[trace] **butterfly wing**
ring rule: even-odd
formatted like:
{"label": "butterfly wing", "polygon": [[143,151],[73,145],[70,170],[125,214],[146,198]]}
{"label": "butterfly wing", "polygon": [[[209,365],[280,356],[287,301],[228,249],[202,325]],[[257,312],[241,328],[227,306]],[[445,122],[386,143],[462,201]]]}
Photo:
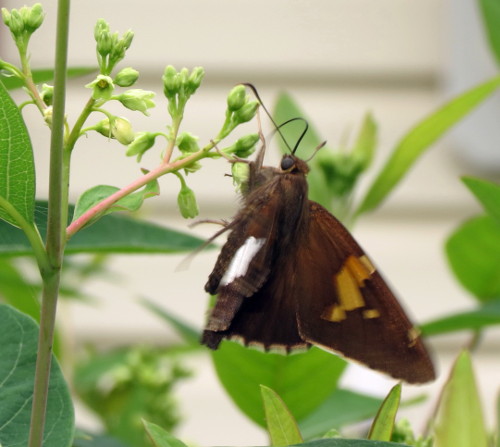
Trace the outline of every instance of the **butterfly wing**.
{"label": "butterfly wing", "polygon": [[[286,277],[285,271],[290,270],[286,265],[286,256],[297,237],[303,224],[302,219],[307,215],[306,180],[284,175],[271,178],[252,191],[245,200],[245,205],[235,219],[233,224],[234,228],[222,250],[206,286],[206,290],[213,294],[217,293],[217,300],[208,320],[201,342],[215,350],[223,338],[241,338],[248,344],[281,345],[282,336],[278,336],[279,342],[271,342],[276,331],[270,331],[274,318],[288,314],[284,322],[280,322],[280,326],[292,327],[294,331],[294,344],[306,345],[298,335],[294,302],[282,304],[279,297],[292,295],[284,292],[282,283]],[[270,330],[263,338],[259,335],[265,326]]]}
{"label": "butterfly wing", "polygon": [[297,302],[297,317],[300,336],[306,341],[340,353],[370,367],[411,383],[424,383],[435,378],[433,365],[421,338],[390,289],[359,246],[342,224],[320,205],[309,201],[309,227],[307,237],[297,259],[298,276],[295,281],[294,292]]}

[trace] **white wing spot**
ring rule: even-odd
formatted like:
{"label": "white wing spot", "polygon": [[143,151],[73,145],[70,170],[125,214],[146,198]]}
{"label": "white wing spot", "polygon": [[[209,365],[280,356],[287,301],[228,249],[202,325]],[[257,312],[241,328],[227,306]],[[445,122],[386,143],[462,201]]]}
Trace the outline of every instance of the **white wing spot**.
{"label": "white wing spot", "polygon": [[245,242],[236,252],[230,263],[228,268],[221,280],[220,285],[224,286],[230,284],[237,278],[245,275],[246,274],[250,263],[255,256],[263,246],[265,242],[264,238],[257,239],[251,235]]}

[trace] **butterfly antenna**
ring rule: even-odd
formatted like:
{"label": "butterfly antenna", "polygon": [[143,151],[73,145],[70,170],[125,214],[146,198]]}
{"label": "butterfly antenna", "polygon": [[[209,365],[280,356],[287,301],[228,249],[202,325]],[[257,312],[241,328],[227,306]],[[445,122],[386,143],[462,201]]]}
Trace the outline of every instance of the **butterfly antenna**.
{"label": "butterfly antenna", "polygon": [[283,124],[279,125],[276,123],[271,114],[265,106],[256,88],[253,84],[249,83],[241,83],[241,85],[243,85],[251,89],[259,103],[274,126],[276,130],[291,153],[295,153],[294,152],[286,140],[280,129],[280,127],[284,125]]}

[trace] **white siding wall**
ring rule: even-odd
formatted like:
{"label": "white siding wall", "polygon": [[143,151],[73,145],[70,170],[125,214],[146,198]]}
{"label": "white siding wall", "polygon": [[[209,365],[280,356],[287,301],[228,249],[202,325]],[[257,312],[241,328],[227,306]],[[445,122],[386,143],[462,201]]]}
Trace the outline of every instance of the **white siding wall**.
{"label": "white siding wall", "polygon": [[[124,66],[132,66],[142,72],[138,87],[158,91],[158,105],[149,120],[139,116],[135,130],[156,130],[165,127],[166,111],[160,81],[165,64],[206,67],[206,82],[188,106],[185,128],[207,141],[223,119],[226,92],[239,80],[256,83],[264,100],[271,104],[279,91],[287,90],[298,100],[322,134],[333,146],[339,143],[346,131],[352,132],[368,109],[374,113],[380,128],[380,151],[377,157],[378,167],[404,132],[441,103],[445,96],[441,87],[451,65],[449,17],[451,5],[439,0],[317,0],[311,1],[289,0],[227,0],[167,2],[159,1],[73,1],[70,52],[70,65],[94,65],[93,27],[97,18],[105,18],[114,30],[134,29],[136,36]],[[457,177],[471,170],[453,153],[453,145],[440,142],[426,155],[380,211],[361,220],[354,233],[420,322],[473,304],[456,283],[447,268],[442,249],[444,239],[458,223],[478,210]],[[114,256],[109,267],[121,275],[120,281],[96,280],[84,287],[91,295],[101,297],[97,305],[77,304],[61,306],[62,316],[78,342],[99,340],[107,344],[146,340],[162,343],[172,337],[171,332],[133,301],[138,295],[147,296],[198,326],[203,324],[206,299],[203,286],[217,253],[208,253],[195,258],[187,271],[175,271],[182,256]],[[237,414],[224,398],[205,359],[200,359],[199,378],[182,389],[187,418],[185,437],[202,444],[254,445],[265,442],[265,437]],[[122,186],[133,180],[138,171],[135,161],[122,156],[123,147],[90,134],[75,151],[72,179],[72,199],[90,186],[101,183]],[[229,170],[223,162],[205,162],[207,167],[187,180],[197,193],[202,217],[230,217],[238,204],[229,179],[222,175]],[[179,181],[165,178],[161,181],[162,196],[149,202],[145,212],[153,220],[174,225],[189,232],[186,222],[179,219],[174,205]],[[55,2],[46,2],[47,18],[32,47],[33,66],[48,66],[53,56]],[[47,197],[47,132],[43,125],[34,124],[33,138],[38,166],[38,196]],[[443,376],[458,348],[457,338],[434,339]],[[88,96],[81,80],[71,82],[68,111],[72,121]],[[489,378],[498,364],[489,367],[490,358],[485,348],[478,373],[481,378]],[[14,58],[14,50],[3,34],[0,49],[4,58]],[[204,235],[212,234],[213,228],[200,227],[192,231]],[[155,157],[146,157],[141,166],[154,167]],[[6,7],[20,7],[21,2],[11,0],[2,2]],[[387,388],[371,375],[373,386]],[[133,112],[119,111],[126,116],[135,119]],[[414,417],[423,421],[421,407]],[[498,377],[488,384],[498,388]],[[36,113],[26,112],[36,122]],[[491,395],[487,410],[492,413]]]}

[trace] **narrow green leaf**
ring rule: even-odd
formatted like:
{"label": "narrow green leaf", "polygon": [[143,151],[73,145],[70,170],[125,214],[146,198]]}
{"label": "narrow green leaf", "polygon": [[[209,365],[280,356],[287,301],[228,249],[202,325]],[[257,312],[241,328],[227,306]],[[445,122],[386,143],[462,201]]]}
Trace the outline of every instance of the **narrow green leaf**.
{"label": "narrow green leaf", "polygon": [[[33,79],[35,84],[39,84],[46,83],[52,81],[54,77],[54,73],[53,69],[37,69],[32,71]],[[97,73],[98,69],[94,67],[74,67],[68,69],[67,72],[68,78],[71,78],[83,76],[93,73]],[[11,76],[5,76],[0,73],[0,82],[2,82],[8,90],[20,88],[24,86],[23,82],[19,79],[15,77]]]}
{"label": "narrow green leaf", "polygon": [[217,374],[222,384],[230,396],[243,413],[259,425],[265,426],[265,419],[261,401],[260,384],[271,388],[277,392],[295,417],[300,421],[320,406],[331,394],[336,387],[339,378],[346,365],[345,361],[334,355],[314,347],[307,352],[287,356],[273,353],[265,353],[245,347],[233,342],[223,342],[218,350],[213,352],[212,356]]}
{"label": "narrow green leaf", "polygon": [[[130,194],[116,202],[115,204],[104,212],[96,216],[88,225],[94,222],[103,216],[118,211],[137,211],[142,205],[145,199],[155,196],[159,194],[159,183],[155,180],[146,185],[143,189]],[[119,188],[107,185],[97,185],[84,192],[79,198],[76,203],[73,218],[73,222],[80,217],[87,211],[99,203],[113,194],[119,191]]]}
{"label": "narrow green leaf", "polygon": [[357,215],[373,210],[383,201],[421,155],[438,139],[447,131],[495,91],[500,85],[500,75],[477,86],[454,98],[429,116],[425,118],[404,136],[396,146],[387,162],[372,184],[356,212]]}
{"label": "narrow green leaf", "polygon": [[[176,253],[188,252],[200,247],[205,241],[185,233],[122,215],[118,214],[112,214],[104,217],[92,225],[77,233],[69,242],[66,249],[65,254],[90,253]],[[0,256],[23,256],[32,254],[31,247],[22,231],[9,225],[4,222],[0,221]],[[45,235],[46,231],[47,202],[41,202],[36,206],[35,221],[41,235]]]}
{"label": "narrow green leaf", "polygon": [[500,66],[500,3],[496,0],[480,0],[479,3],[483,18],[486,34],[490,47],[498,65]]}
{"label": "narrow green leaf", "polygon": [[33,152],[28,132],[21,114],[19,110],[0,81],[0,218],[17,227],[21,225],[16,214],[22,219],[29,223],[33,222],[35,199],[35,174]]}
{"label": "narrow green leaf", "polygon": [[358,135],[354,144],[352,151],[354,158],[360,161],[364,171],[371,165],[377,144],[377,125],[371,113],[367,113],[364,118]]}
{"label": "narrow green leaf", "polygon": [[188,447],[183,442],[173,436],[165,430],[157,425],[144,420],[143,419],[143,423],[147,434],[151,442],[154,447]]}
{"label": "narrow green leaf", "polygon": [[299,422],[299,427],[303,437],[306,439],[318,438],[333,428],[339,429],[344,426],[370,419],[374,417],[382,403],[381,399],[348,390],[337,388],[317,409]]}
{"label": "narrow green leaf", "polygon": [[282,447],[290,445],[294,443],[302,443],[303,440],[297,425],[296,421],[283,401],[276,392],[265,386],[261,385],[261,392],[266,420],[267,427],[272,446]]}
{"label": "narrow green leaf", "polygon": [[200,331],[158,305],[152,301],[147,299],[142,299],[141,301],[143,305],[165,321],[179,334],[188,345],[199,348],[201,349],[200,340]]}
{"label": "narrow green leaf", "polygon": [[481,203],[489,215],[500,222],[500,185],[492,182],[481,179],[470,177],[461,178],[465,184]]}
{"label": "narrow green leaf", "polygon": [[359,439],[330,438],[329,438],[327,439],[322,439],[308,442],[300,444],[294,444],[292,447],[298,446],[303,447],[394,447],[401,446],[408,447],[406,444],[378,441]]}
{"label": "narrow green leaf", "polygon": [[[30,421],[38,336],[38,327],[34,320],[7,305],[0,305],[0,344],[2,351],[2,360],[0,364],[0,439],[3,447],[20,446],[28,445],[29,426]],[[74,412],[69,390],[56,359],[53,357],[50,380],[43,447],[69,447],[72,443],[74,428]]]}
{"label": "narrow green leaf", "polygon": [[480,216],[471,219],[460,226],[447,240],[445,249],[452,270],[462,285],[478,299],[483,301],[500,297],[500,222],[489,216]]}
{"label": "narrow green leaf", "polygon": [[448,380],[443,390],[437,414],[435,430],[436,447],[488,447],[488,434],[485,427],[479,396],[475,381],[470,355],[464,350],[458,357]]}
{"label": "narrow green leaf", "polygon": [[496,325],[500,324],[500,299],[494,299],[484,303],[474,310],[448,315],[421,325],[419,328],[423,335],[427,336],[447,333],[464,330],[471,330],[476,331],[491,325]]}
{"label": "narrow green leaf", "polygon": [[372,424],[370,431],[368,435],[368,439],[382,441],[390,441],[394,427],[396,414],[399,408],[401,393],[401,384],[397,384],[392,388],[382,404]]}

